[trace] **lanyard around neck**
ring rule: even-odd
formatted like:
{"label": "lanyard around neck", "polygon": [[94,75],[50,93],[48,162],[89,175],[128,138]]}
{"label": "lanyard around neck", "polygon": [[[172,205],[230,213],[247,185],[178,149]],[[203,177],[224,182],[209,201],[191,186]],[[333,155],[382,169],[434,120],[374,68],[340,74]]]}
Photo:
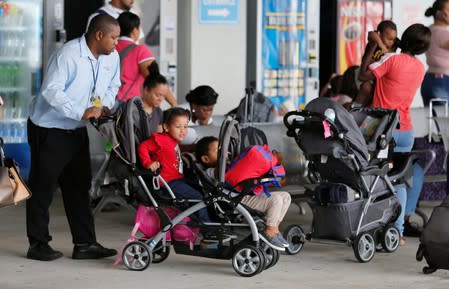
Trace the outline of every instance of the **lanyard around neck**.
{"label": "lanyard around neck", "polygon": [[94,84],[92,90],[93,95],[96,91],[97,79],[98,79],[99,71],[100,65],[99,67],[100,62],[101,61],[97,60],[97,66],[96,73],[91,59],[89,58],[90,63],[92,72],[93,80]]}

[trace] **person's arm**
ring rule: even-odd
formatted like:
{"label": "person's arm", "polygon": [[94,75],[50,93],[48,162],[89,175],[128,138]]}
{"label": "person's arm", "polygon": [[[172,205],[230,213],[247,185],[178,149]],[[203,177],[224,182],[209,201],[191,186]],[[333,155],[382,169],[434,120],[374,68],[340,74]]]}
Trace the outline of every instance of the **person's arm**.
{"label": "person's arm", "polygon": [[66,84],[74,79],[77,69],[77,65],[75,61],[61,50],[61,51],[52,55],[49,62],[46,76],[43,84],[42,85],[41,95],[50,106],[67,118],[79,121],[83,118],[85,111],[85,107],[81,105],[73,105],[65,92]]}
{"label": "person's arm", "polygon": [[371,62],[372,57],[377,47],[378,46],[373,43],[368,43],[367,47],[363,56],[359,72],[359,80],[364,81],[374,80],[375,78],[374,74],[369,70],[369,66]]}
{"label": "person's arm", "polygon": [[103,106],[108,107],[110,110],[114,106],[117,94],[118,91],[121,85],[120,74],[120,61],[119,56],[117,52],[114,52],[115,57],[110,61],[115,61],[115,63],[113,67],[115,67],[115,70],[109,83],[108,87],[106,91],[102,97],[103,102]]}
{"label": "person's arm", "polygon": [[153,170],[154,172],[158,167],[159,169],[159,162],[152,160],[150,156],[150,153],[156,151],[157,149],[157,145],[153,138],[149,138],[138,145],[138,150],[137,152],[141,163],[144,168]]}
{"label": "person's arm", "polygon": [[165,98],[168,103],[173,107],[177,106],[177,101],[171,90],[169,88],[168,93]]}
{"label": "person's arm", "polygon": [[368,32],[368,41],[376,44],[382,51],[382,53],[386,53],[388,52],[388,48],[385,45],[381,39],[381,38],[378,32],[376,31],[372,31]]}

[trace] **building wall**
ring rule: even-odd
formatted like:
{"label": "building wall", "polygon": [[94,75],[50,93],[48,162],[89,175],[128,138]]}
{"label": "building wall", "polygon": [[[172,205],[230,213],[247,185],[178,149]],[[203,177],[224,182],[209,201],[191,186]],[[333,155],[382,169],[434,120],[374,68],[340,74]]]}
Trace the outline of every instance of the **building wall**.
{"label": "building wall", "polygon": [[177,96],[180,103],[185,102],[185,94],[196,86],[206,84],[214,88],[219,94],[218,102],[215,108],[215,113],[222,114],[237,106],[239,100],[243,97],[246,79],[246,1],[240,0],[239,21],[235,24],[205,24],[199,23],[199,0],[178,1],[178,63],[177,72],[178,85]]}

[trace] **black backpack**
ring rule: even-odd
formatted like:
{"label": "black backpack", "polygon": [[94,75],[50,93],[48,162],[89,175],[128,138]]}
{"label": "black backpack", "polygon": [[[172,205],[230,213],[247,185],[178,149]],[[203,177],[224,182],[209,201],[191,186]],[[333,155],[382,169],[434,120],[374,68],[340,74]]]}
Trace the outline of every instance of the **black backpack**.
{"label": "black backpack", "polygon": [[245,96],[241,100],[238,106],[226,114],[229,115],[233,115],[241,123],[249,123],[256,122],[254,123],[265,122],[273,122],[275,115],[275,108],[271,101],[261,93],[254,90],[254,88],[245,88]]}
{"label": "black backpack", "polygon": [[424,229],[420,238],[420,244],[415,258],[420,262],[424,257],[428,264],[429,265],[423,268],[423,274],[429,274],[434,272],[438,269],[449,269],[449,195],[439,206],[435,207],[429,220]]}

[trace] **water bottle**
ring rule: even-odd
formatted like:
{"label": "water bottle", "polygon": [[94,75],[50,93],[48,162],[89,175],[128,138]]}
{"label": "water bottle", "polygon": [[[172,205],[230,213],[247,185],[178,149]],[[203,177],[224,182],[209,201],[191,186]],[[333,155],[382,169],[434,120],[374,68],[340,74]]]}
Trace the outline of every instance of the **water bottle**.
{"label": "water bottle", "polygon": [[14,114],[14,118],[20,119],[23,115],[22,112],[22,104],[20,96],[18,92],[15,92],[14,95],[14,108],[13,112]]}
{"label": "water bottle", "polygon": [[[1,31],[0,32],[0,56],[4,55],[5,53],[4,49],[5,45],[5,32]],[[0,19],[2,18],[0,15]]]}
{"label": "water bottle", "polygon": [[9,7],[9,21],[10,25],[15,26],[17,26],[17,7],[12,2]]}
{"label": "water bottle", "polygon": [[3,138],[6,144],[7,143],[11,143],[11,123],[7,122],[3,124]]}
{"label": "water bottle", "polygon": [[19,84],[20,77],[19,76],[20,72],[20,68],[18,64],[16,62],[12,67],[12,86],[17,87]]}
{"label": "water bottle", "polygon": [[18,134],[19,136],[18,130],[21,129],[17,126],[20,125],[16,122],[12,122],[11,125],[11,142],[13,143],[17,143],[18,141]]}
{"label": "water bottle", "polygon": [[7,86],[4,83],[4,65],[0,64],[0,86]]}
{"label": "water bottle", "polygon": [[3,25],[5,23],[4,18],[4,12],[3,5],[0,5],[0,25]]}
{"label": "water bottle", "polygon": [[3,68],[3,86],[9,88],[10,88],[14,85],[12,85],[13,77],[12,72],[13,70],[11,65],[9,64],[5,64]]}
{"label": "water bottle", "polygon": [[25,122],[21,121],[18,125],[18,137],[17,142],[20,143],[25,143],[27,142],[27,138],[26,127]]}
{"label": "water bottle", "polygon": [[10,32],[6,34],[7,36],[6,43],[6,51],[5,56],[13,56],[14,54],[14,50],[15,40],[17,37],[18,36],[14,33]]}
{"label": "water bottle", "polygon": [[8,25],[10,23],[9,20],[10,16],[9,18],[9,4],[7,2],[3,2],[3,23],[4,25]]}
{"label": "water bottle", "polygon": [[12,108],[11,103],[12,105],[11,93],[4,93],[4,103],[3,107],[4,113],[3,113],[5,121],[11,119],[11,114]]}

